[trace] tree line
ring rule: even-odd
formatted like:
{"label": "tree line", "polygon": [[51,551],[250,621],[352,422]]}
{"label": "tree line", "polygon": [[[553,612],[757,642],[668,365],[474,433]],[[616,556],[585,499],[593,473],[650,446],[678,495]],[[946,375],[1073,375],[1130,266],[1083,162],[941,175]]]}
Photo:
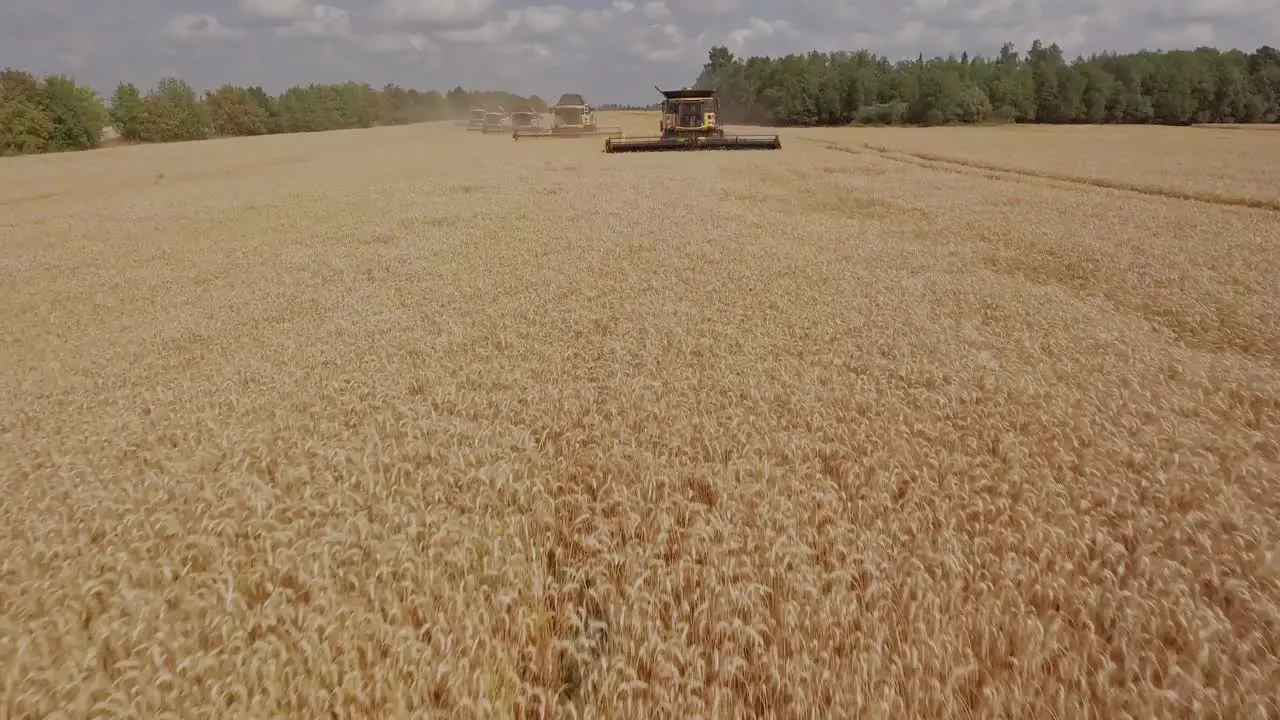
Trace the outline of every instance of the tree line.
{"label": "tree line", "polygon": [[447,92],[414,90],[387,83],[380,91],[364,83],[297,85],[274,97],[259,87],[224,86],[201,94],[181,79],[167,77],[145,92],[132,83],[121,82],[107,101],[65,74],[39,78],[26,71],[10,68],[0,71],[0,156],[91,149],[103,144],[105,127],[111,126],[123,141],[148,143],[284,133],[309,132],[433,121],[464,117],[471,107],[503,108],[509,111],[530,106],[543,113],[547,104],[537,96],[524,97],[503,91],[471,91],[458,86]]}
{"label": "tree line", "polygon": [[790,54],[783,57],[737,57],[724,46],[714,46],[696,82],[701,88],[717,88],[726,122],[795,126],[866,124],[939,125],[994,122],[1119,124],[1280,123],[1280,51],[1266,45],[1250,53],[1204,47],[1188,50],[1100,53],[1067,61],[1057,43],[1046,45],[1037,39],[1024,55],[1007,42],[996,57],[949,56],[893,62],[867,51]]}

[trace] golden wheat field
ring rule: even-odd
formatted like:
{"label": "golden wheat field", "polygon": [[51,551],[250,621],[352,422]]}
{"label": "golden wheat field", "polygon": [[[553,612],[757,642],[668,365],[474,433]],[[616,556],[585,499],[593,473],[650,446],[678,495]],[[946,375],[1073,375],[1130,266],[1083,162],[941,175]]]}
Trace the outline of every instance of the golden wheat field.
{"label": "golden wheat field", "polygon": [[[784,130],[782,151],[604,155],[601,139],[527,141],[469,133],[447,124],[138,147],[0,161],[0,718],[454,717],[1277,718],[1280,675],[1280,185],[1271,133],[1145,128],[870,130]],[[652,115],[613,115],[633,135],[653,128]]]}

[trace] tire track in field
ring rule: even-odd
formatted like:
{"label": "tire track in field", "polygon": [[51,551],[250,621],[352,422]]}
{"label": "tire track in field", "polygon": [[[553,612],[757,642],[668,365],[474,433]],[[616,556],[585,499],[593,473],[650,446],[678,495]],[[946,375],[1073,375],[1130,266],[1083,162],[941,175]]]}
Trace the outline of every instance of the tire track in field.
{"label": "tire track in field", "polygon": [[1164,187],[1043,171],[1028,170],[926,153],[904,151],[867,143],[860,143],[855,147],[809,138],[797,138],[805,142],[822,146],[830,150],[855,154],[870,152],[886,159],[931,169],[970,174],[978,174],[991,179],[1008,180],[1027,178],[1074,185],[1129,192],[1155,197],[1200,202],[1222,206],[1246,208],[1280,212],[1280,198],[1275,200],[1202,192],[1193,192]]}

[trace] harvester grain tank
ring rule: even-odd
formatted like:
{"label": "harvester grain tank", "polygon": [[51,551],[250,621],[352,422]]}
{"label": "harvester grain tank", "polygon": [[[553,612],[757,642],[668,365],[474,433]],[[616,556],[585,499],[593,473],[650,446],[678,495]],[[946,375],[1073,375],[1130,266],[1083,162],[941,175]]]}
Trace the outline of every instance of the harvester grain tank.
{"label": "harvester grain tank", "polygon": [[550,128],[517,129],[513,134],[514,139],[533,137],[573,138],[604,135],[622,137],[623,133],[621,127],[602,127],[597,124],[594,108],[586,103],[582,95],[574,93],[567,93],[560,96],[559,101],[550,108],[551,120]]}
{"label": "harvester grain tank", "polygon": [[606,138],[604,150],[608,153],[631,152],[653,152],[687,150],[781,150],[781,141],[778,135],[728,135],[719,124],[719,102],[714,90],[689,89],[663,90],[655,87],[664,97],[659,136],[624,138]]}

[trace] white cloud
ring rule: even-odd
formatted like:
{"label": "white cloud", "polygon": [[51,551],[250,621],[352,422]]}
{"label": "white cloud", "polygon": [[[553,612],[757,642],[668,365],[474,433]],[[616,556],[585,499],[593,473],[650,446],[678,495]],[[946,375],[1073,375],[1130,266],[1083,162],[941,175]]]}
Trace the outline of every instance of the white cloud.
{"label": "white cloud", "polygon": [[174,39],[187,42],[239,40],[246,36],[242,29],[225,26],[216,16],[205,13],[187,13],[175,16],[166,23],[162,30],[162,35]]}
{"label": "white cloud", "polygon": [[914,8],[926,12],[931,12],[940,11],[946,8],[952,0],[916,0],[913,4]]}
{"label": "white cloud", "polygon": [[440,46],[423,33],[375,32],[361,39],[360,44],[366,51],[383,54],[419,53],[436,52]]}
{"label": "white cloud", "polygon": [[1155,32],[1153,38],[1157,47],[1185,47],[1212,46],[1216,44],[1217,35],[1213,24],[1205,22],[1192,22],[1184,24],[1180,24],[1176,27],[1167,29],[1160,29]]}
{"label": "white cloud", "polygon": [[461,30],[452,30],[442,31],[440,35],[444,40],[457,43],[487,45],[497,45],[505,43],[509,40],[522,21],[522,13],[518,10],[508,10],[500,17],[489,21],[477,27]]}
{"label": "white cloud", "polygon": [[748,18],[746,27],[736,29],[730,32],[727,39],[729,48],[737,53],[747,50],[757,41],[773,37],[791,30],[790,24],[784,20],[777,20],[767,21],[755,16]]}
{"label": "white cloud", "polygon": [[494,0],[385,0],[378,13],[382,19],[395,23],[406,23],[443,26],[460,25],[482,20],[495,6]]}
{"label": "white cloud", "polygon": [[653,0],[644,4],[642,9],[645,16],[651,19],[661,19],[669,17],[672,13],[663,0]]}
{"label": "white cloud", "polygon": [[[696,68],[700,65],[700,58],[707,50],[701,46],[708,40],[705,32],[691,37],[677,25],[671,22],[651,22],[647,26],[639,27],[632,26],[620,32],[624,54],[632,60],[660,66],[654,69],[664,77],[671,77],[671,70],[665,66]],[[690,73],[696,75],[697,69]]]}
{"label": "white cloud", "polygon": [[523,19],[528,28],[535,33],[549,33],[559,30],[568,24],[572,18],[573,13],[568,7],[561,5],[550,5],[548,6],[531,6],[523,10]]}
{"label": "white cloud", "polygon": [[[676,14],[710,18],[721,17],[735,13],[740,9],[742,4],[741,0],[671,0],[672,9]],[[780,5],[775,6],[779,11],[784,8]]]}
{"label": "white cloud", "polygon": [[351,36],[351,19],[349,10],[329,5],[320,4],[310,8],[307,16],[296,20],[288,25],[276,28],[273,34],[283,38],[345,38]]}
{"label": "white cloud", "polygon": [[588,9],[580,13],[578,17],[578,23],[585,30],[591,32],[599,32],[605,29],[611,24],[616,13],[611,9]]}
{"label": "white cloud", "polygon": [[973,22],[978,22],[993,15],[1006,12],[1013,8],[1017,4],[1017,0],[976,0],[970,7],[966,8],[965,13],[966,18]]}
{"label": "white cloud", "polygon": [[241,12],[249,17],[268,21],[287,22],[306,18],[311,13],[311,5],[310,0],[239,0],[238,7]]}

